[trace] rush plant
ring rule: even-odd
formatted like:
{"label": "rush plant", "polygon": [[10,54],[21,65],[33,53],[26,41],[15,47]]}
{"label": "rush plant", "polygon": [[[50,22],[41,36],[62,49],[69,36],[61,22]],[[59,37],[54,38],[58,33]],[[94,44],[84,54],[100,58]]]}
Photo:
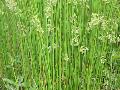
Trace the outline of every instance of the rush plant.
{"label": "rush plant", "polygon": [[1,0],[0,3],[0,90],[120,90],[120,4],[119,0]]}

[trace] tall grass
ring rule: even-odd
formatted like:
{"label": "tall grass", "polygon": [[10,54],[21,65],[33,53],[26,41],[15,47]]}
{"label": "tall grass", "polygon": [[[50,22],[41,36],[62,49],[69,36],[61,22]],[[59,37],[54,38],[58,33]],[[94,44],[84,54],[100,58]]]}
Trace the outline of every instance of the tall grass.
{"label": "tall grass", "polygon": [[119,90],[120,88],[120,4],[119,0],[1,0],[0,3],[0,90]]}

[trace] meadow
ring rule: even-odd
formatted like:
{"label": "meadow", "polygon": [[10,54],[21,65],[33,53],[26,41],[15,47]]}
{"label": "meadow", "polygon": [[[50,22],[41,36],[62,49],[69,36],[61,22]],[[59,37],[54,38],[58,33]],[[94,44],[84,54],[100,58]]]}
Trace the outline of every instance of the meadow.
{"label": "meadow", "polygon": [[120,90],[120,0],[0,0],[0,90]]}

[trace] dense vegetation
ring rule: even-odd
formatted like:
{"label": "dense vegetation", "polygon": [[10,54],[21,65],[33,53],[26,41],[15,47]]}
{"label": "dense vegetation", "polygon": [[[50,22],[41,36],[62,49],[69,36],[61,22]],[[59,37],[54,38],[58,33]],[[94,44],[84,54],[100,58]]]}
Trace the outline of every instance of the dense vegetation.
{"label": "dense vegetation", "polygon": [[120,90],[120,0],[0,0],[0,90]]}

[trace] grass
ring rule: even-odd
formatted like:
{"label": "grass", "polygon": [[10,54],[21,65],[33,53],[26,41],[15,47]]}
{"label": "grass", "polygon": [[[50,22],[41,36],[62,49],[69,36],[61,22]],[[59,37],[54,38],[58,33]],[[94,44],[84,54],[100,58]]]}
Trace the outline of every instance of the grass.
{"label": "grass", "polygon": [[3,90],[119,90],[120,88],[120,4],[119,0],[1,0],[0,3],[0,89]]}

